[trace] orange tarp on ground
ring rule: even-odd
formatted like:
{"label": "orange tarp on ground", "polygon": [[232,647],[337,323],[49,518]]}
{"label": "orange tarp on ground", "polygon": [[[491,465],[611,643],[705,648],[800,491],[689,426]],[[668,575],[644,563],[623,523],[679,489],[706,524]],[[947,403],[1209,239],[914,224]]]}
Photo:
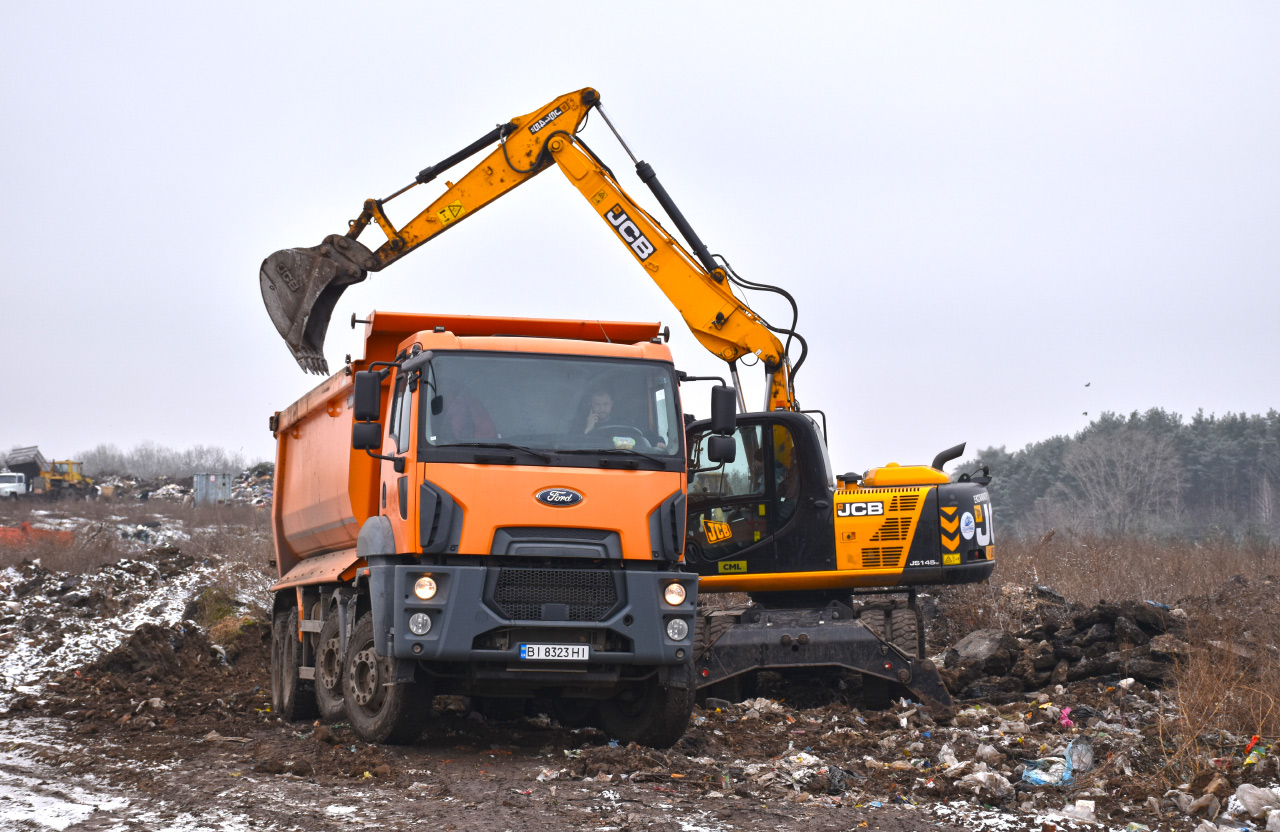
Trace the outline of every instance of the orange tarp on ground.
{"label": "orange tarp on ground", "polygon": [[69,531],[47,530],[33,527],[30,522],[24,522],[17,527],[0,527],[0,545],[19,546],[46,540],[67,544],[74,542],[74,533]]}

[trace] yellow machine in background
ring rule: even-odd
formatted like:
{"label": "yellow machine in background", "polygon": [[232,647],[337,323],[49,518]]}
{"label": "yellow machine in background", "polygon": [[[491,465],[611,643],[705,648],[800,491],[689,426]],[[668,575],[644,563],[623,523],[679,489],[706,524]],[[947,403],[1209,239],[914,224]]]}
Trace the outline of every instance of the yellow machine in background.
{"label": "yellow machine in background", "polygon": [[97,494],[92,478],[83,475],[83,462],[67,460],[46,460],[37,446],[15,448],[7,454],[6,465],[10,470],[24,475],[31,488],[30,494],[53,497],[72,496],[92,496]]}

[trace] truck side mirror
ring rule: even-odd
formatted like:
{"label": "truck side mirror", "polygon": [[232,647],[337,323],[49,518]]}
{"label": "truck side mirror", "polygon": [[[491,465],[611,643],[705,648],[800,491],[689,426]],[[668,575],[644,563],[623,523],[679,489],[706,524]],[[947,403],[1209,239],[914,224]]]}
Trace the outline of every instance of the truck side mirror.
{"label": "truck side mirror", "polygon": [[353,402],[354,418],[356,422],[375,422],[381,417],[381,395],[383,374],[377,371],[359,371],[355,373]]}
{"label": "truck side mirror", "polygon": [[354,422],[352,432],[352,448],[358,450],[379,450],[382,442],[382,427],[379,422]]}
{"label": "truck side mirror", "polygon": [[736,443],[732,436],[710,436],[707,442],[707,455],[710,462],[725,464],[734,462],[736,458]]}
{"label": "truck side mirror", "polygon": [[723,437],[731,435],[735,428],[737,405],[737,391],[733,386],[719,385],[712,388],[711,393],[711,431]]}

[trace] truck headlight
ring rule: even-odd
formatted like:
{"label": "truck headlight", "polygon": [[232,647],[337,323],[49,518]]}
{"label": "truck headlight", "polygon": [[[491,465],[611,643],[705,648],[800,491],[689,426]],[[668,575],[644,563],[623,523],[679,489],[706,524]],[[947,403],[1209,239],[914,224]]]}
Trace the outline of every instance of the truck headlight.
{"label": "truck headlight", "polygon": [[676,606],[682,604],[686,598],[686,589],[679,583],[672,583],[666,586],[663,595],[664,599],[669,605]]}
{"label": "truck headlight", "polygon": [[414,635],[421,636],[425,635],[430,631],[432,624],[430,616],[425,613],[415,613],[409,619],[409,629]]}
{"label": "truck headlight", "polygon": [[666,626],[666,632],[669,638],[674,641],[683,641],[687,636],[689,632],[689,625],[682,619],[671,619]]}
{"label": "truck headlight", "polygon": [[423,576],[416,580],[414,587],[414,594],[421,600],[429,600],[435,596],[437,592],[437,584],[430,576]]}

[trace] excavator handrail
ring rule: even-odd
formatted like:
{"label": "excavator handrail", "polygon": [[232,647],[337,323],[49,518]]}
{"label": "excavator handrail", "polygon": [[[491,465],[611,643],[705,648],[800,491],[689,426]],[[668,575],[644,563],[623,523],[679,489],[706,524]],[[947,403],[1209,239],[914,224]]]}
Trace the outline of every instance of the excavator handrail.
{"label": "excavator handrail", "polygon": [[[770,382],[765,409],[798,410],[792,382],[793,366],[776,332],[797,337],[793,329],[775,329],[732,292],[731,281],[748,288],[764,288],[784,294],[795,309],[794,300],[782,290],[741,280],[724,261],[711,254],[675,204],[648,163],[637,159],[603,110],[597,91],[587,88],[558,97],[536,111],[512,119],[438,163],[423,169],[413,182],[382,200],[368,199],[345,236],[331,235],[319,247],[278,251],[263,261],[260,278],[263,297],[274,323],[303,369],[324,374],[323,340],[334,305],[346,287],[366,279],[368,272],[380,271],[554,164],[592,205],[680,313],[702,346],[729,364],[735,378],[737,360],[751,354],[763,363]],[[611,171],[578,135],[592,109],[597,109],[633,161],[640,176],[694,250],[692,254],[628,194]],[[397,228],[385,213],[384,204],[418,185],[428,182],[495,142],[499,145],[411,219]],[[373,251],[356,241],[369,224],[376,224],[388,239]]]}

